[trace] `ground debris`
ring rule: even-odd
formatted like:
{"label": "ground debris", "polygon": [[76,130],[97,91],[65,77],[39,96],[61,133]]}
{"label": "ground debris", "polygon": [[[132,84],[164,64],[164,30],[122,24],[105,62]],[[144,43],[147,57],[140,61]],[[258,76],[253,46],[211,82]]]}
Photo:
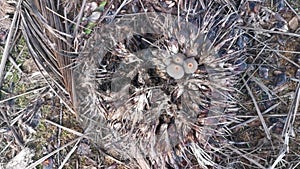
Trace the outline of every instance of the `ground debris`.
{"label": "ground debris", "polygon": [[23,169],[27,167],[25,166],[28,166],[32,160],[32,158],[34,155],[33,150],[29,148],[24,148],[24,149],[20,151],[17,155],[6,164],[5,169]]}

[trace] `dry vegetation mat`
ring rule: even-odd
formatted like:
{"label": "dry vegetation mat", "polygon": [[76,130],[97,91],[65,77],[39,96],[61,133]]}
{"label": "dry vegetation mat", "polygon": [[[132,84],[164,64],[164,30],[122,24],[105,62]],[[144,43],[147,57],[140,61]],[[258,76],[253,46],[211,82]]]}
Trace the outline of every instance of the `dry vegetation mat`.
{"label": "dry vegetation mat", "polygon": [[259,0],[251,1],[217,0],[213,1],[195,0],[141,0],[83,1],[19,0],[19,1],[0,1],[0,51],[1,55],[0,72],[0,168],[8,169],[21,168],[41,168],[45,169],[60,168],[175,168],[232,168],[236,169],[247,168],[300,168],[300,121],[299,117],[300,87],[300,3],[295,0]]}

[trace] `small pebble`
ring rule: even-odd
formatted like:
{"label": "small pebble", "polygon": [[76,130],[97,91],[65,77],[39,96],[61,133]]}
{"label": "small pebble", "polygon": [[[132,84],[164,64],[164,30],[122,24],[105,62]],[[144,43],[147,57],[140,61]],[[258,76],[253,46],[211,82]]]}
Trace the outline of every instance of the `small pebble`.
{"label": "small pebble", "polygon": [[291,30],[296,30],[299,26],[299,22],[297,16],[294,16],[289,22],[288,24]]}
{"label": "small pebble", "polygon": [[287,78],[285,73],[283,72],[281,73],[277,75],[276,74],[275,85],[276,87],[281,86],[287,82]]}
{"label": "small pebble", "polygon": [[269,73],[269,69],[265,67],[260,67],[259,70],[259,75],[261,78],[268,79],[269,75],[268,77]]}

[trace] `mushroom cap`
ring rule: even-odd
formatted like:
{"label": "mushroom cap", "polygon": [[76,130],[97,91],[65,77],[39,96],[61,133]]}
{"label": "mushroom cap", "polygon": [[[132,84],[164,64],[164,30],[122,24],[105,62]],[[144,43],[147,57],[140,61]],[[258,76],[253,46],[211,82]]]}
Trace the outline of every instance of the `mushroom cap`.
{"label": "mushroom cap", "polygon": [[194,73],[197,69],[198,68],[198,64],[194,58],[193,57],[191,58],[185,59],[183,63],[183,66],[185,73],[190,74]]}
{"label": "mushroom cap", "polygon": [[179,53],[179,54],[174,55],[172,59],[174,63],[175,62],[177,64],[178,64],[182,65],[184,61],[185,57],[184,55]]}
{"label": "mushroom cap", "polygon": [[162,61],[166,66],[171,64],[171,58],[163,58]]}
{"label": "mushroom cap", "polygon": [[182,66],[174,63],[170,63],[172,64],[168,65],[166,70],[169,76],[173,77],[175,79],[179,79],[183,77],[184,75],[184,70]]}

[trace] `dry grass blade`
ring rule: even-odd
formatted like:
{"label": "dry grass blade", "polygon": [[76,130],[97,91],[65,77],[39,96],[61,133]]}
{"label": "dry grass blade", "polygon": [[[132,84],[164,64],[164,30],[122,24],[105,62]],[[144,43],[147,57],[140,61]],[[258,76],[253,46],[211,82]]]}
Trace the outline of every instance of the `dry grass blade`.
{"label": "dry grass blade", "polygon": [[73,134],[81,137],[85,137],[84,134],[81,133],[71,129],[58,124],[53,122],[46,119],[45,118],[45,122],[46,122],[60,128],[69,132]]}
{"label": "dry grass blade", "polygon": [[246,159],[251,162],[257,166],[261,169],[266,169],[266,168],[256,161],[251,157],[248,157],[247,154],[250,154],[241,150],[239,150],[236,148],[228,147],[231,151],[235,152],[241,156],[242,157]]}
{"label": "dry grass blade", "polygon": [[[298,18],[299,20],[300,18],[299,11],[298,14],[295,10],[290,4],[287,0],[284,0],[285,3],[289,8]],[[298,0],[298,7],[300,5]]]}
{"label": "dry grass blade", "polygon": [[300,99],[300,83],[298,83],[297,88],[295,92],[295,96],[292,104],[290,107],[290,109],[287,116],[287,120],[286,120],[282,134],[283,137],[287,135],[286,134],[293,136],[294,134],[293,127],[296,117],[297,112],[299,107]]}
{"label": "dry grass blade", "polygon": [[26,169],[31,169],[36,167],[44,161],[55,154],[69,146],[75,143],[76,143],[82,139],[82,137],[79,137],[75,139],[66,144],[61,147],[58,148],[54,151],[46,155],[33,163],[25,168]]}
{"label": "dry grass blade", "polygon": [[8,35],[7,40],[4,51],[2,57],[0,67],[0,89],[2,86],[3,80],[5,72],[4,71],[5,67],[9,54],[10,49],[11,47],[11,43],[12,37],[18,29],[19,24],[17,22],[20,15],[21,4],[23,0],[19,0],[16,9],[16,11],[13,18],[10,28],[9,34]]}
{"label": "dry grass blade", "polygon": [[14,126],[9,125],[11,124],[7,117],[6,113],[1,109],[0,110],[0,111],[7,125],[12,132],[16,142],[17,142],[17,144],[23,148],[24,148],[24,142],[21,138],[17,133],[15,128],[14,127]]}
{"label": "dry grass blade", "polygon": [[[266,42],[263,42],[256,37],[252,36],[254,35],[248,34],[247,35],[249,36],[259,43],[260,44],[264,46],[264,49],[266,46],[267,50],[269,50],[274,51],[277,55],[283,59],[288,61],[288,62],[292,64],[298,68],[300,68],[300,65],[298,64],[294,61],[288,58],[280,53],[282,51],[278,50],[274,50],[270,45],[266,44]],[[253,28],[248,28],[250,30],[255,30],[253,31],[257,30]],[[277,32],[280,33],[282,32]],[[292,34],[291,36],[293,36]],[[300,36],[299,34],[298,36]]]}
{"label": "dry grass blade", "polygon": [[[250,123],[254,121],[260,117],[255,116],[255,117],[252,118],[246,121],[236,125],[230,128],[231,130],[238,127],[243,126],[245,126]],[[264,115],[269,112],[271,111],[280,105],[280,103],[278,103],[274,104],[274,105],[270,107],[266,110],[263,112],[261,113]]]}
{"label": "dry grass blade", "polygon": [[267,92],[267,94],[270,100],[271,99],[273,94],[275,96],[285,105],[287,105],[286,101],[285,101],[272,90],[267,87],[262,81],[261,83],[261,80],[253,76],[251,76],[250,79],[254,81],[266,94]]}
{"label": "dry grass blade", "polygon": [[249,30],[257,31],[262,32],[277,34],[285,35],[295,37],[300,38],[300,35],[296,33],[292,33],[286,32],[276,31],[264,29],[255,28],[247,27],[241,27],[242,29]]}
{"label": "dry grass blade", "polygon": [[263,127],[266,135],[269,140],[271,140],[271,138],[269,130],[266,124],[263,116],[258,105],[254,96],[250,88],[245,80],[243,78],[244,84],[245,82],[245,87],[246,87],[249,94],[252,99],[254,105],[256,109],[256,111]]}
{"label": "dry grass blade", "polygon": [[[263,47],[255,57],[253,61],[251,62],[255,62],[255,60],[257,60],[263,52],[266,47],[266,45],[263,46]],[[247,71],[243,74],[242,78],[245,78],[247,74],[251,77],[253,77],[254,74],[257,70],[257,68],[254,72],[249,75],[249,72]],[[245,84],[249,82],[248,81],[251,79],[249,78],[245,81],[247,82],[242,84],[244,85],[240,85],[242,86],[238,89],[241,90],[243,87],[244,89]]]}
{"label": "dry grass blade", "polygon": [[[83,0],[81,9],[78,16],[79,18],[76,23],[75,27],[74,32],[77,33],[80,23],[80,22],[82,18],[83,13],[85,5],[86,5],[86,0]],[[77,37],[76,33],[75,36],[76,37]]]}
{"label": "dry grass blade", "polygon": [[287,150],[287,146],[289,145],[284,144],[284,147],[283,148],[274,162],[271,167],[268,168],[271,169],[275,169],[275,168],[278,164],[279,162],[280,164],[281,159],[282,161],[285,156],[286,156]]}
{"label": "dry grass blade", "polygon": [[43,87],[30,91],[17,95],[6,99],[0,101],[0,104],[8,101],[16,98],[30,94],[38,91],[45,90],[47,87],[48,89],[48,86],[44,86],[46,87]]}
{"label": "dry grass blade", "polygon": [[61,164],[58,169],[62,169],[67,162],[70,158],[71,156],[75,151],[78,147],[78,143],[79,144],[81,140],[79,138],[78,140],[75,144],[71,150],[66,156],[62,163]]}
{"label": "dry grass blade", "polygon": [[132,1],[133,0],[124,0],[120,6],[118,8],[115,13],[112,17],[111,19],[114,19],[125,5]]}
{"label": "dry grass blade", "polygon": [[[272,49],[264,49],[264,51],[269,51],[281,53],[287,53],[296,54],[300,54],[300,51],[296,51],[286,50]],[[250,48],[250,50],[256,50],[256,48]]]}
{"label": "dry grass blade", "polygon": [[[23,72],[20,67],[15,61],[12,57],[7,58],[9,59],[10,63],[12,63],[13,67],[19,71],[19,73],[23,73]],[[18,56],[19,57],[22,55],[25,48],[24,46],[23,48],[20,52]],[[4,78],[6,78],[5,76]]]}

